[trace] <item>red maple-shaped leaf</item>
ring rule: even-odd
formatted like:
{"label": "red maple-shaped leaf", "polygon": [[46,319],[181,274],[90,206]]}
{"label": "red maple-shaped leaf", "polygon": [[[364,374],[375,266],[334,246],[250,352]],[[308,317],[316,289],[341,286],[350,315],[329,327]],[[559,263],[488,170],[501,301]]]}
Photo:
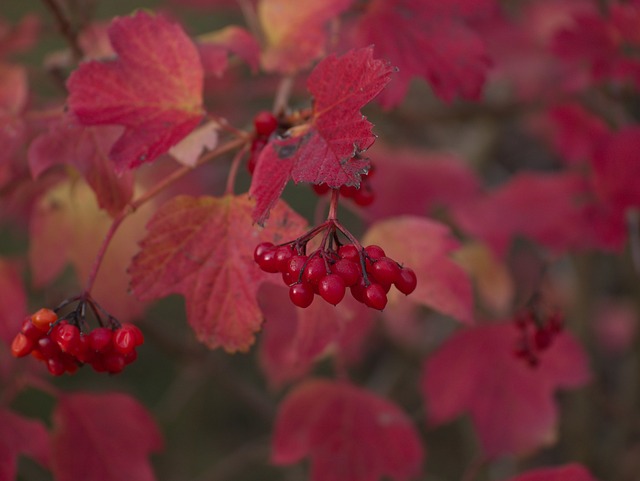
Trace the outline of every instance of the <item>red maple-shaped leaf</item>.
{"label": "red maple-shaped leaf", "polygon": [[266,46],[261,59],[263,68],[268,71],[273,71],[290,74],[305,68],[325,53],[330,32],[328,24],[352,4],[354,0],[327,0],[320,2],[300,2],[296,0],[261,0],[257,7],[257,13],[265,35]]}
{"label": "red maple-shaped leaf", "polygon": [[199,340],[213,349],[219,346],[230,352],[247,350],[253,342],[255,333],[261,328],[262,316],[256,298],[258,286],[269,275],[261,271],[253,259],[254,246],[263,241],[279,243],[296,237],[306,229],[304,220],[283,203],[276,206],[272,220],[265,229],[252,226],[251,215],[253,204],[245,195],[219,198],[179,196],[164,204],[157,212],[147,226],[148,234],[140,244],[141,250],[134,259],[129,269],[132,290],[140,299],[151,300],[175,293],[184,294],[186,301],[187,317]]}
{"label": "red maple-shaped leaf", "polygon": [[253,177],[250,193],[256,200],[254,220],[261,223],[267,218],[269,210],[278,198],[290,178],[296,182],[323,183],[335,188],[345,185],[359,185],[360,177],[369,167],[369,161],[361,156],[375,141],[371,123],[361,114],[360,109],[375,97],[389,81],[393,68],[384,62],[373,58],[373,49],[370,47],[351,51],[340,57],[333,55],[326,58],[315,67],[307,81],[308,90],[314,97],[313,112],[308,122],[294,127],[281,136],[272,137],[261,153]]}
{"label": "red maple-shaped leaf", "polygon": [[151,162],[187,135],[198,125],[204,114],[202,103],[203,71],[197,49],[179,25],[170,22],[162,17],[139,11],[134,16],[115,18],[109,28],[109,38],[118,57],[111,61],[92,61],[82,64],[70,77],[67,83],[70,93],[67,104],[83,125],[122,125],[126,130],[111,149],[110,154],[119,171],[136,167],[146,162]]}
{"label": "red maple-shaped leaf", "polygon": [[[363,245],[376,244],[382,246],[388,256],[414,270],[418,279],[417,289],[411,294],[410,299],[467,323],[473,323],[473,296],[471,282],[465,271],[448,256],[459,247],[459,243],[454,239],[448,227],[435,221],[419,217],[407,216],[388,219],[372,225],[363,238]],[[390,302],[402,295],[393,289],[389,292]]]}
{"label": "red maple-shaped leaf", "polygon": [[[489,67],[489,61],[482,38],[464,22],[459,5],[448,2],[426,2],[422,0],[377,0],[370,3],[355,28],[355,42],[360,45],[375,45],[379,57],[388,59],[399,68],[399,73],[381,97],[382,104],[389,108],[399,103],[407,92],[411,78],[417,76],[427,79],[437,96],[448,102],[458,95],[468,99],[478,99]],[[488,2],[476,3],[483,10]]]}
{"label": "red maple-shaped leaf", "polygon": [[362,304],[346,297],[337,307],[324,302],[315,302],[305,309],[296,308],[289,300],[288,290],[285,286],[263,283],[258,293],[258,301],[265,318],[265,322],[261,339],[259,356],[261,366],[272,386],[279,387],[285,383],[300,378],[308,372],[316,360],[330,349],[348,361],[357,356],[358,352],[357,340],[363,340],[372,326],[372,311]]}
{"label": "red maple-shaped leaf", "polygon": [[124,478],[139,481],[155,481],[155,477],[148,458],[149,454],[160,450],[163,446],[162,437],[152,417],[144,407],[129,395],[115,393],[98,395],[81,393],[62,395],[53,414],[52,465],[56,481],[90,480],[95,481],[120,481]]}
{"label": "red maple-shaped leaf", "polygon": [[307,456],[311,458],[311,481],[375,481],[384,476],[400,480],[404,480],[416,475],[420,469],[423,457],[423,449],[417,432],[410,419],[393,403],[347,383],[322,380],[311,380],[299,386],[285,398],[279,409],[276,421],[273,443],[272,459],[275,464],[292,464]]}
{"label": "red maple-shaped leaf", "polygon": [[441,346],[425,363],[421,384],[427,407],[430,422],[437,425],[447,422],[468,411],[484,452],[488,457],[496,457],[501,455],[526,453],[555,441],[557,414],[554,398],[555,391],[560,388],[576,388],[586,383],[590,377],[586,356],[579,344],[568,333],[562,333],[555,338],[550,348],[540,356],[540,364],[534,369],[513,354],[517,347],[519,332],[513,322],[495,325],[486,325],[458,332]]}
{"label": "red maple-shaped leaf", "polygon": [[114,163],[108,158],[108,152],[113,144],[123,131],[120,127],[86,127],[79,125],[68,117],[63,117],[51,125],[49,132],[43,134],[36,138],[29,147],[28,156],[31,173],[36,178],[51,167],[58,165],[70,165],[74,167],[81,173],[96,195],[99,206],[113,215],[117,214],[129,201],[133,193],[133,176],[131,172],[124,172],[120,175],[116,175]]}
{"label": "red maple-shaped leaf", "polygon": [[35,460],[43,466],[47,467],[49,463],[50,452],[49,447],[49,434],[44,424],[38,421],[25,418],[5,409],[0,409],[0,481],[12,481],[16,479],[17,469],[17,459],[19,455],[25,455]]}
{"label": "red maple-shaped leaf", "polygon": [[576,463],[558,467],[543,468],[532,470],[509,479],[508,481],[597,481],[582,465],[574,464]]}

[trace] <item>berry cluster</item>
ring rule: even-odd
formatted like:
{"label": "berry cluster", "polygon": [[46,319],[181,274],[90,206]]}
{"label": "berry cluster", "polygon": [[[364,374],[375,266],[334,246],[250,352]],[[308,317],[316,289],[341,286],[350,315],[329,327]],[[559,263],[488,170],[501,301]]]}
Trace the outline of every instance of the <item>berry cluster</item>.
{"label": "berry cluster", "polygon": [[[370,180],[376,170],[372,164],[367,174],[361,176],[360,188],[353,186],[341,186],[339,192],[342,197],[350,199],[359,206],[364,207],[371,205],[375,199],[375,194],[370,184]],[[324,184],[316,184],[312,185],[314,192],[319,195],[326,195],[331,189],[328,185],[323,183]]]}
{"label": "berry cluster", "polygon": [[110,317],[111,327],[99,327],[84,333],[79,327],[80,319],[77,315],[78,311],[73,311],[65,318],[59,318],[55,311],[43,308],[24,320],[21,330],[15,337],[11,345],[11,354],[17,358],[31,355],[46,364],[51,375],[60,376],[66,372],[71,374],[76,372],[81,365],[90,364],[96,372],[118,373],[137,358],[136,347],[144,342],[143,333],[133,324],[120,324]]}
{"label": "berry cluster", "polygon": [[255,132],[250,148],[247,166],[249,173],[253,174],[261,151],[267,144],[270,136],[278,127],[278,121],[272,113],[267,111],[261,111],[255,116],[253,121]]}
{"label": "berry cluster", "polygon": [[517,346],[514,353],[516,357],[525,361],[532,367],[536,367],[540,361],[540,354],[548,349],[552,345],[554,338],[563,330],[563,322],[561,314],[555,311],[550,314],[545,316],[540,314],[535,308],[529,307],[518,313],[515,318],[515,324],[519,331],[520,335]]}
{"label": "berry cluster", "polygon": [[[387,294],[393,284],[400,292],[408,295],[416,288],[417,279],[413,270],[403,266],[387,256],[382,248],[376,245],[371,245],[363,248],[335,219],[331,219],[297,239],[278,246],[268,242],[259,243],[254,252],[254,259],[263,271],[271,273],[281,273],[283,281],[290,289],[289,293],[291,301],[298,307],[305,308],[311,305],[316,294],[329,303],[335,305],[342,301],[348,288],[355,299],[371,308],[383,310],[387,303]],[[308,241],[320,233],[324,233],[320,247],[307,255],[306,248]],[[351,242],[345,244],[341,243],[337,234],[340,230]]]}

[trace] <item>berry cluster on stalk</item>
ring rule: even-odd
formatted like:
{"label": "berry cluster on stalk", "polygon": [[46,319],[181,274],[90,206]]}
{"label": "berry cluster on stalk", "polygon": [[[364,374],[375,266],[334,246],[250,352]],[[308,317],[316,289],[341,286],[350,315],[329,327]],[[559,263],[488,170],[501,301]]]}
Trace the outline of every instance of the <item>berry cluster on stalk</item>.
{"label": "berry cluster on stalk", "polygon": [[516,314],[515,320],[515,324],[519,332],[518,343],[514,353],[516,357],[523,360],[531,367],[537,367],[540,362],[540,355],[550,348],[555,338],[563,329],[563,319],[561,314],[557,310],[548,314],[542,314],[534,307],[528,307]]}
{"label": "berry cluster on stalk", "polygon": [[250,174],[253,174],[261,151],[267,144],[271,135],[278,127],[278,121],[274,115],[268,111],[260,111],[255,116],[253,121],[254,125],[254,135],[250,147],[247,168]]}
{"label": "berry cluster on stalk", "polygon": [[[136,360],[137,356],[136,348],[144,342],[143,334],[135,325],[126,323],[121,324],[109,314],[106,322],[102,320],[99,305],[89,298],[76,298],[64,303],[54,310],[42,308],[24,320],[21,330],[15,337],[11,345],[11,354],[18,358],[30,355],[46,364],[48,370],[52,375],[59,376],[65,373],[74,374],[82,365],[89,364],[98,372],[119,373],[129,364]],[[93,311],[100,326],[90,330],[85,316],[87,303]],[[61,317],[57,314],[70,304],[77,301],[77,305],[72,311]]]}
{"label": "berry cluster on stalk", "polygon": [[[411,268],[405,267],[386,255],[383,249],[376,245],[362,246],[331,214],[328,220],[294,240],[278,245],[268,242],[264,242],[257,245],[254,252],[254,260],[263,271],[271,273],[280,273],[284,282],[289,288],[290,299],[294,305],[303,308],[310,306],[317,294],[329,303],[335,305],[342,301],[348,288],[356,300],[374,309],[383,310],[387,303],[387,294],[392,286],[407,295],[415,290],[417,283],[415,272]],[[320,246],[311,252],[307,252],[307,244],[314,238],[322,234]],[[340,234],[347,240],[342,240]]]}

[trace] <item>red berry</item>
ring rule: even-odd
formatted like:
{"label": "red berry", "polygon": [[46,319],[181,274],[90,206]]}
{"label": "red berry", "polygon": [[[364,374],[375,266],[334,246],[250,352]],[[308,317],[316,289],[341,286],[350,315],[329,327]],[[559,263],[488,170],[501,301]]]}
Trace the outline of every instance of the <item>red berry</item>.
{"label": "red berry", "polygon": [[315,193],[319,195],[323,195],[329,192],[331,189],[326,183],[322,183],[320,184],[313,184],[312,187]]}
{"label": "red berry", "polygon": [[26,337],[30,339],[35,343],[46,334],[46,333],[37,328],[31,321],[30,316],[24,320],[21,331]]}
{"label": "red berry", "polygon": [[327,302],[336,306],[344,297],[346,288],[345,283],[341,276],[334,274],[330,274],[323,277],[318,284],[318,291],[321,297]]}
{"label": "red berry", "polygon": [[371,272],[376,281],[384,285],[392,285],[399,277],[401,269],[395,261],[387,257],[383,257],[372,263]]}
{"label": "red berry", "polygon": [[400,269],[400,274],[394,283],[395,287],[401,292],[406,295],[408,295],[414,291],[417,285],[417,278],[415,272],[410,268],[404,268]]}
{"label": "red berry", "polygon": [[317,286],[321,278],[327,274],[327,271],[324,259],[318,256],[314,256],[308,261],[303,273],[303,280],[305,281],[313,286]]}
{"label": "red berry", "polygon": [[124,356],[124,360],[126,365],[127,365],[133,362],[138,358],[137,351],[135,351],[135,350],[130,353]]}
{"label": "red berry", "polygon": [[34,348],[35,342],[30,338],[21,332],[14,337],[11,346],[11,354],[17,358],[26,356],[32,352]]}
{"label": "red berry", "polygon": [[80,331],[77,326],[69,324],[65,324],[55,331],[55,337],[53,331],[51,336],[55,341],[63,352],[69,353],[75,355],[80,348]]}
{"label": "red berry", "polygon": [[549,348],[552,342],[553,336],[551,332],[546,329],[542,328],[536,330],[534,334],[534,341],[535,345],[538,350],[543,351]]}
{"label": "red berry", "polygon": [[364,303],[369,307],[380,310],[383,310],[387,303],[387,299],[385,291],[383,287],[379,284],[375,283],[371,283],[370,285],[365,288],[364,297]]}
{"label": "red berry", "polygon": [[114,350],[123,355],[126,355],[130,353],[135,350],[136,344],[136,336],[134,332],[130,329],[129,325],[125,325],[120,328],[115,330],[113,334],[113,344]]}
{"label": "red berry", "polygon": [[112,330],[104,327],[100,327],[93,330],[89,335],[90,346],[94,351],[99,352],[106,352],[111,348],[112,344]]}
{"label": "red berry", "polygon": [[364,207],[371,205],[375,199],[375,193],[368,184],[362,183],[361,187],[353,197],[353,201],[358,205]]}
{"label": "red berry", "polygon": [[43,337],[38,341],[37,345],[37,349],[42,356],[42,358],[47,360],[58,357],[61,351],[58,345],[53,340],[48,337]]}
{"label": "red berry", "polygon": [[144,342],[144,336],[141,330],[136,326],[132,324],[124,324],[121,328],[126,328],[132,332],[134,336],[135,340],[136,346],[142,345]]}
{"label": "red berry", "polygon": [[83,363],[90,363],[96,358],[97,354],[91,346],[90,335],[81,334],[79,344],[78,350],[76,354],[77,360]]}
{"label": "red berry", "polygon": [[357,195],[359,189],[357,187],[353,186],[343,186],[341,187],[340,188],[340,195],[341,195],[346,198],[352,198],[356,195]]}
{"label": "red berry", "polygon": [[375,245],[370,245],[364,248],[365,252],[370,258],[374,259],[378,259],[384,257],[385,257],[385,253],[383,249],[379,246]]}
{"label": "red berry", "polygon": [[297,255],[293,255],[289,260],[285,272],[289,273],[295,280],[294,282],[298,281],[300,274],[308,258],[307,256]]}
{"label": "red berry", "polygon": [[359,265],[352,261],[345,259],[340,259],[333,265],[331,269],[332,273],[339,275],[343,280],[346,286],[349,287],[357,283],[360,278],[361,274]]}
{"label": "red berry", "polygon": [[254,252],[254,260],[256,263],[260,263],[260,260],[265,253],[274,249],[274,244],[270,242],[261,242],[255,247]]}
{"label": "red berry", "polygon": [[343,259],[349,260],[358,264],[360,264],[360,258],[358,249],[352,244],[348,244],[341,246],[338,250],[338,255]]}
{"label": "red berry", "polygon": [[260,258],[258,262],[259,267],[264,271],[270,273],[275,273],[279,272],[280,266],[276,257],[276,249],[272,249],[264,253]]}
{"label": "red berry", "polygon": [[291,245],[284,245],[286,246],[281,246],[277,248],[275,254],[276,262],[278,263],[279,271],[283,272],[287,270],[289,259],[296,253]]}
{"label": "red berry", "polygon": [[261,136],[268,136],[275,131],[278,126],[278,122],[275,116],[271,112],[267,111],[259,111],[255,116],[253,121],[255,129],[257,134]]}
{"label": "red berry", "polygon": [[293,304],[299,307],[304,308],[309,307],[313,301],[314,297],[314,294],[312,286],[305,282],[301,282],[293,285],[290,287],[289,294],[291,300]]}
{"label": "red berry", "polygon": [[66,370],[64,363],[59,356],[55,356],[47,359],[47,367],[50,373],[55,376],[61,376]]}
{"label": "red berry", "polygon": [[361,277],[355,284],[350,287],[351,293],[353,298],[357,300],[358,302],[365,303],[365,291],[366,287],[364,283],[364,279]]}
{"label": "red berry", "polygon": [[31,318],[32,323],[39,329],[44,332],[47,332],[49,329],[51,324],[57,320],[58,318],[55,312],[49,309],[43,308],[32,315]]}
{"label": "red berry", "polygon": [[125,365],[125,357],[121,353],[115,352],[109,352],[103,356],[102,363],[103,366],[106,371],[112,374],[115,374],[120,372],[124,369]]}

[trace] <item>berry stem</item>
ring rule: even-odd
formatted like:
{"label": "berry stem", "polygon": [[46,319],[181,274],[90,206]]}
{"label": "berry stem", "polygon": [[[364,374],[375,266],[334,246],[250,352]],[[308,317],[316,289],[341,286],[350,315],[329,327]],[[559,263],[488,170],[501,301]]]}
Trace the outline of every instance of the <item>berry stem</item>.
{"label": "berry stem", "polygon": [[339,189],[332,189],[332,194],[330,204],[329,212],[328,216],[328,220],[335,221],[337,220],[337,210],[339,198]]}

